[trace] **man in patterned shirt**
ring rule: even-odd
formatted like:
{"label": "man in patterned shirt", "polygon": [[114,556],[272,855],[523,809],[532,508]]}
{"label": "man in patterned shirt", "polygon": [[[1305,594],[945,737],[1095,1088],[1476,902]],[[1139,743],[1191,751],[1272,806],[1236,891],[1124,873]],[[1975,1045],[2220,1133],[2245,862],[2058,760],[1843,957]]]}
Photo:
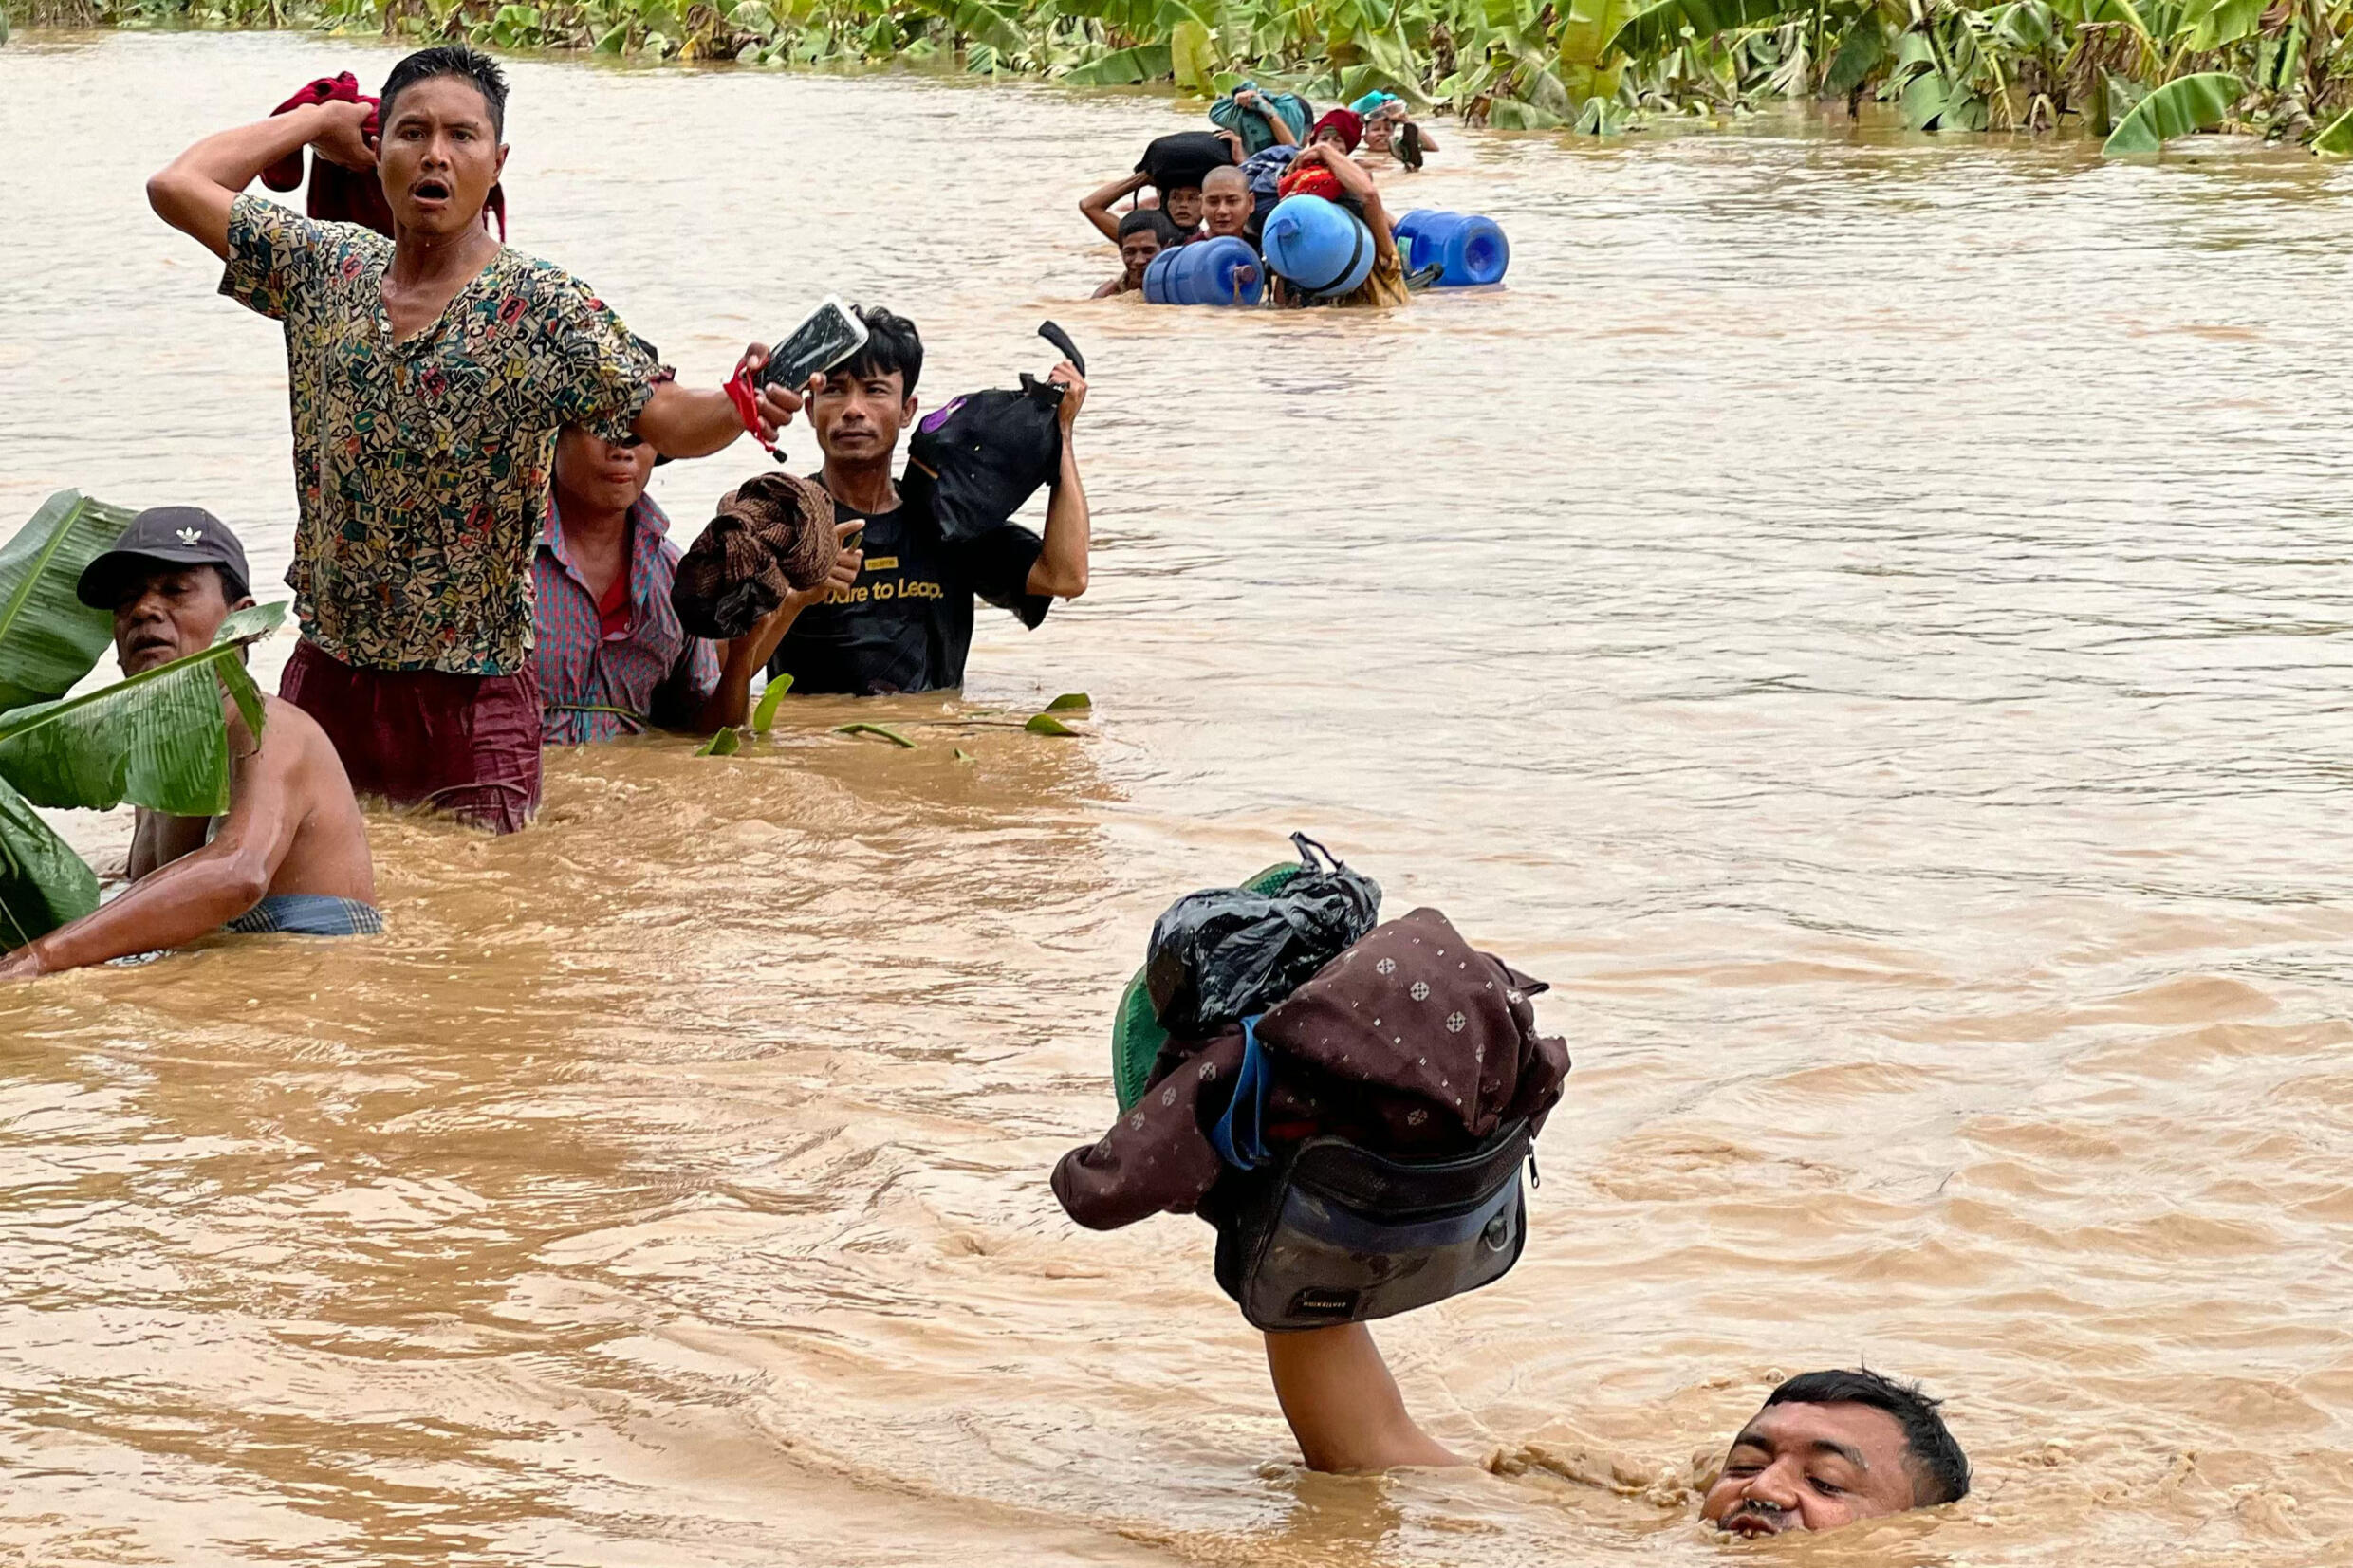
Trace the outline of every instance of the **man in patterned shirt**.
{"label": "man in patterned shirt", "polygon": [[[685,390],[590,289],[558,267],[504,247],[480,221],[504,164],[505,79],[489,58],[455,45],[413,53],[395,67],[382,88],[378,138],[364,138],[365,103],[313,104],[199,141],[147,184],[156,212],[228,262],[221,291],[285,324],[300,521],[289,575],[303,636],[280,690],[328,731],[360,793],[436,807],[499,832],[524,826],[539,803],[541,706],[530,655],[532,552],[547,512],[555,434],[570,423],[617,440],[634,434],[675,457],[713,453],[750,427],[766,441],[801,407],[798,396],[776,390]],[[315,221],[242,192],[269,164],[306,146],[336,164],[376,171],[395,220],[391,241],[361,226]],[[766,355],[754,344],[745,361],[755,372]]]}

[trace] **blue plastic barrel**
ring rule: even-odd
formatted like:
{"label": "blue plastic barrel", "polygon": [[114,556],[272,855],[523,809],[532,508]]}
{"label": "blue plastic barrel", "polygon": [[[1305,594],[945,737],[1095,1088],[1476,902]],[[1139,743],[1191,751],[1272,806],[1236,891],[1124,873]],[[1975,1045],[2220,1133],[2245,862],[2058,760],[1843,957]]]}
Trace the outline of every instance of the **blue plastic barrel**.
{"label": "blue plastic barrel", "polygon": [[1261,238],[1267,265],[1309,297],[1326,298],[1346,295],[1362,286],[1371,271],[1376,256],[1374,242],[1363,222],[1343,208],[1321,196],[1300,194],[1283,198],[1267,217]]}
{"label": "blue plastic barrel", "polygon": [[1253,305],[1261,303],[1264,282],[1259,257],[1245,240],[1224,235],[1163,250],[1148,264],[1141,286],[1146,302],[1165,304]]}
{"label": "blue plastic barrel", "polygon": [[1436,282],[1438,286],[1462,286],[1491,285],[1502,281],[1510,262],[1510,245],[1501,228],[1489,217],[1433,210],[1414,210],[1398,222],[1394,234],[1404,254],[1404,266],[1410,273],[1436,264],[1444,268]]}

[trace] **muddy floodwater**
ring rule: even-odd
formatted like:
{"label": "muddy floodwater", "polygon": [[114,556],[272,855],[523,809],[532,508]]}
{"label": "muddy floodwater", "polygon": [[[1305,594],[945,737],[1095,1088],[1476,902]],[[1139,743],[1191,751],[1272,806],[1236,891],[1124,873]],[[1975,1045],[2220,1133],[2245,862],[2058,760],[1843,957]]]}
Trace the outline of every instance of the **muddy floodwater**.
{"label": "muddy floodwater", "polygon": [[[830,291],[899,308],[926,332],[928,400],[1044,369],[1047,315],[1088,351],[1094,386],[1078,434],[1098,523],[1093,588],[1032,634],[986,610],[962,701],[789,702],[778,734],[729,760],[664,740],[552,755],[543,821],[502,842],[417,819],[371,819],[390,935],[373,943],[252,939],[0,992],[0,1561],[38,1564],[1052,1565],[2248,1564],[2353,1562],[2353,169],[2236,142],[2117,166],[2084,150],[1787,121],[1596,144],[1461,132],[1392,202],[1492,212],[1513,240],[1510,287],[1380,315],[1263,316],[1084,300],[1115,265],[1074,204],[1184,114],[1140,94],[517,62],[509,129],[513,241],[573,267],[697,380]],[[1379,1330],[1425,1424],[1506,1471],[1336,1480],[1299,1471],[1251,1333],[1212,1282],[1208,1228],[1176,1217],[1095,1236],[1062,1216],[1045,1173],[1108,1121],[1106,1017],[1162,904],[1278,859],[1296,826],[1555,987],[1541,1009],[1578,1064],[1543,1141],[1529,1254],[1501,1284]],[[297,36],[20,35],[0,53],[0,522],[68,484],[123,504],[199,503],[245,528],[265,583],[285,567],[293,514],[280,337],[213,292],[219,268],[146,212],[140,182],[198,133],[256,117],[316,73],[389,66],[378,46]],[[1927,1379],[1978,1468],[1961,1505],[1816,1540],[1728,1548],[1696,1526],[1687,1485],[1782,1373],[1858,1361]],[[763,459],[749,447],[656,477],[683,535]],[[1094,697],[1087,735],[1048,741],[1009,725],[1064,691]],[[916,750],[832,733],[851,715],[900,724]],[[120,822],[81,822],[78,841],[119,857]]]}

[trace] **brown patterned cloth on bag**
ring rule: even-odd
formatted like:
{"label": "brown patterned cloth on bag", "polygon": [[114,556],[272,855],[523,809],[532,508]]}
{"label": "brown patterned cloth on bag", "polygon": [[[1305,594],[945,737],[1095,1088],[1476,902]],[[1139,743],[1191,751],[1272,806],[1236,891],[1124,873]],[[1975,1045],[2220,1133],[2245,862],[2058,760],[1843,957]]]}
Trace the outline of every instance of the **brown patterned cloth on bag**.
{"label": "brown patterned cloth on bag", "polygon": [[788,592],[815,587],[830,575],[838,553],[833,498],[816,481],[784,473],[763,473],[721,497],[716,516],[681,559],[672,589],[672,603],[683,626],[693,636],[723,640],[746,636],[780,606]]}
{"label": "brown patterned cloth on bag", "polygon": [[[1530,998],[1547,987],[1472,947],[1437,910],[1424,908],[1376,928],[1260,1019],[1256,1034],[1274,1072],[1264,1120],[1269,1142],[1295,1142],[1319,1134],[1338,1134],[1392,1158],[1435,1159],[1470,1152],[1508,1122],[1527,1117],[1533,1133],[1558,1099],[1570,1064],[1564,1041],[1536,1035]],[[1142,1098],[1099,1142],[1067,1153],[1053,1171],[1052,1189],[1072,1219],[1094,1229],[1115,1228],[1161,1211],[1191,1212],[1225,1170],[1206,1132],[1223,1113],[1243,1057],[1243,1035],[1237,1027],[1208,1042],[1170,1042]]]}

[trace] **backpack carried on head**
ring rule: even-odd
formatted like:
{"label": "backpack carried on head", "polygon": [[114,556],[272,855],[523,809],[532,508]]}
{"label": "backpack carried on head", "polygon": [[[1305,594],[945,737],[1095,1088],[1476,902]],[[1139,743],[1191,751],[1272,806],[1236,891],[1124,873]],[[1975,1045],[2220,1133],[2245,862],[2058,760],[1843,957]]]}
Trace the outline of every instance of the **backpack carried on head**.
{"label": "backpack carried on head", "polygon": [[1162,136],[1150,142],[1136,167],[1164,197],[1173,189],[1200,187],[1210,170],[1236,163],[1226,139],[1212,132],[1179,132]]}
{"label": "backpack carried on head", "polygon": [[[943,539],[954,544],[969,543],[1005,525],[1037,490],[1056,478],[1062,459],[1061,386],[1023,372],[1019,390],[992,390],[959,397],[921,419],[909,446],[909,466],[902,487],[929,507]],[[1037,329],[1084,376],[1085,360],[1069,337],[1050,320]]]}

